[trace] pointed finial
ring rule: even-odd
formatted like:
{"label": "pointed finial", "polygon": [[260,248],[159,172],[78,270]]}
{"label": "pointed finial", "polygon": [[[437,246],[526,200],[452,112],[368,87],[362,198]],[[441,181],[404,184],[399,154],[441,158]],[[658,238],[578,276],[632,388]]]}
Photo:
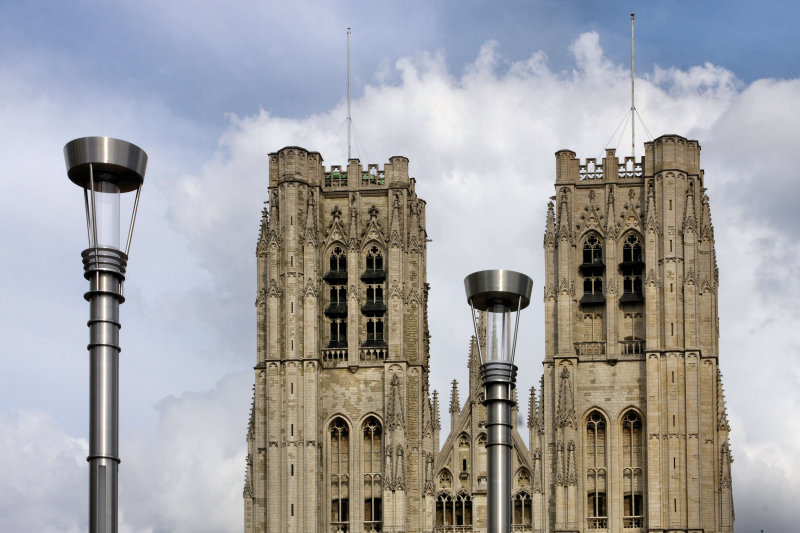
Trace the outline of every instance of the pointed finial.
{"label": "pointed finial", "polygon": [[530,386],[529,403],[528,410],[527,427],[530,429],[535,426],[536,406],[536,397],[535,386]]}
{"label": "pointed finial", "polygon": [[450,402],[450,413],[455,413],[460,412],[460,407],[458,387],[458,382],[454,379],[452,382],[452,386]]}

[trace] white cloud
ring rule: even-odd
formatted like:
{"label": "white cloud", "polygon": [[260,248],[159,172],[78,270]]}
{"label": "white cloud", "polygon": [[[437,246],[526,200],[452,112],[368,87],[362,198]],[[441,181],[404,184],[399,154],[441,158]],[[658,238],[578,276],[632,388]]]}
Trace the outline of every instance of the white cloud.
{"label": "white cloud", "polygon": [[0,485],[0,531],[24,531],[50,533],[62,532],[73,533],[86,530],[88,511],[88,468],[87,463],[88,445],[86,441],[69,436],[55,419],[43,412],[26,410],[16,412],[10,415],[0,413]]}
{"label": "white cloud", "polygon": [[214,533],[242,531],[243,517],[242,495],[246,449],[245,436],[252,381],[250,371],[226,376],[217,383],[214,389],[200,393],[188,392],[176,397],[165,398],[156,407],[160,419],[154,433],[137,433],[129,436],[121,451],[123,458],[120,473],[120,506],[131,531]]}

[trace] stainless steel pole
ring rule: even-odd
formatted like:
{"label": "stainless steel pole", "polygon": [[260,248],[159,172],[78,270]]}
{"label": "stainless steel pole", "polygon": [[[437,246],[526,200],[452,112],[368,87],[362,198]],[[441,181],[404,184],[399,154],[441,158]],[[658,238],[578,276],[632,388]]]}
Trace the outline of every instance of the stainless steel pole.
{"label": "stainless steel pole", "polygon": [[88,324],[90,331],[90,342],[88,346],[90,358],[90,436],[88,461],[90,465],[90,489],[89,516],[90,533],[117,533],[118,519],[119,412],[119,331],[121,327],[119,316],[119,306],[124,300],[122,288],[127,260],[127,256],[119,250],[108,248],[89,248],[82,253],[85,275],[91,286],[84,297],[90,304],[90,317]]}
{"label": "stainless steel pole", "polygon": [[515,385],[517,367],[508,361],[490,361],[480,366],[485,395],[484,405],[487,409],[487,475],[488,479],[487,496],[487,533],[510,533],[511,517],[512,443],[511,431],[512,427],[512,390]]}

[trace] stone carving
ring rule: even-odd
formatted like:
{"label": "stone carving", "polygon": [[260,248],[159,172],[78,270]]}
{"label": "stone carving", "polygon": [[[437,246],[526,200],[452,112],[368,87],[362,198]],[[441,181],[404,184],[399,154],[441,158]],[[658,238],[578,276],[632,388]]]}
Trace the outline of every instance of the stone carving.
{"label": "stone carving", "polygon": [[554,284],[550,283],[544,285],[543,289],[544,293],[544,302],[550,301],[554,301],[556,298],[556,288]]}
{"label": "stone carving", "polygon": [[309,298],[314,297],[312,298],[317,298],[319,294],[319,290],[317,284],[310,278],[308,278],[307,281],[304,292],[304,296]]}
{"label": "stone carving", "polygon": [[406,490],[406,469],[404,457],[404,447],[398,444],[395,450],[395,458],[394,485],[393,490]]}
{"label": "stone carving", "polygon": [[433,471],[434,465],[433,454],[427,451],[425,454],[424,483],[424,491],[428,496],[434,496],[435,486],[433,479]]}
{"label": "stone carving", "polygon": [[636,228],[641,227],[641,218],[639,213],[640,205],[635,202],[636,198],[636,194],[633,189],[629,189],[628,194],[628,202],[623,205],[623,212],[620,216],[624,224],[629,228]]}
{"label": "stone carving", "polygon": [[584,207],[583,213],[581,213],[579,217],[582,223],[576,224],[576,228],[579,232],[582,228],[589,229],[594,229],[601,228],[601,221],[605,218],[600,212],[600,207],[594,204],[595,195],[595,191],[591,190],[589,193],[589,205]]}
{"label": "stone carving", "polygon": [[659,227],[656,208],[655,197],[655,186],[652,180],[648,183],[647,194],[645,231],[659,233]]}
{"label": "stone carving", "polygon": [[378,242],[382,245],[385,245],[385,239],[379,221],[377,220],[378,210],[373,204],[369,211],[370,218],[365,229],[363,237],[363,242],[374,241]]}
{"label": "stone carving", "polygon": [[390,384],[389,402],[387,408],[387,427],[390,431],[398,429],[405,432],[405,426],[404,413],[400,380],[397,374],[394,374],[391,379]]}
{"label": "stone carving", "polygon": [[607,240],[613,242],[618,238],[620,225],[615,216],[614,193],[614,187],[610,184],[608,187],[606,209],[606,227],[605,231]]}
{"label": "stone carving", "polygon": [[572,486],[577,486],[578,482],[577,478],[576,467],[575,450],[576,446],[574,440],[570,440],[568,446],[567,471],[567,477],[566,484]]}
{"label": "stone carving", "polygon": [[569,208],[568,195],[568,191],[566,188],[562,188],[560,194],[557,224],[558,222],[557,236],[559,240],[565,241],[571,243],[573,239],[571,219],[571,214]]}
{"label": "stone carving", "polygon": [[551,247],[555,246],[556,240],[555,218],[554,211],[554,205],[551,199],[548,203],[548,207],[546,223],[546,229],[544,237],[544,246],[545,248],[549,246]]}
{"label": "stone carving", "polygon": [[307,206],[307,212],[304,232],[300,243],[306,246],[316,247],[317,243],[316,220],[315,209],[316,211],[314,190],[310,188]]}
{"label": "stone carving", "polygon": [[731,488],[731,468],[732,458],[731,458],[729,442],[726,440],[722,445],[720,455],[720,489]]}
{"label": "stone carving", "polygon": [[533,493],[543,494],[542,466],[542,462],[541,451],[538,447],[533,454],[534,471],[533,478]]}
{"label": "stone carving", "polygon": [[559,398],[558,409],[556,416],[556,425],[561,428],[569,426],[577,430],[577,424],[574,403],[574,398],[569,368],[566,365],[562,370],[560,376]]}
{"label": "stone carving", "polygon": [[269,284],[267,291],[267,296],[269,297],[280,298],[282,294],[282,290],[274,279]]}
{"label": "stone carving", "polygon": [[559,293],[563,295],[568,295],[574,297],[574,282],[569,281],[566,277],[562,277],[559,287]]}
{"label": "stone carving", "polygon": [[255,306],[258,307],[263,305],[266,304],[268,293],[268,292],[266,288],[262,288],[258,295],[256,300],[255,302]]}
{"label": "stone carving", "polygon": [[564,446],[562,442],[558,442],[556,448],[556,471],[555,482],[556,486],[566,486],[566,480],[564,460]]}

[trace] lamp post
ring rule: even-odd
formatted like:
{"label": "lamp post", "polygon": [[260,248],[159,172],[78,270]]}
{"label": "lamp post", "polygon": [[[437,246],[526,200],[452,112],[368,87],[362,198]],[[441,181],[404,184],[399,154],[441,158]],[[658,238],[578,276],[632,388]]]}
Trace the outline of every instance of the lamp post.
{"label": "lamp post", "polygon": [[[484,389],[484,404],[487,409],[487,524],[487,533],[509,533],[511,522],[512,436],[512,390],[515,386],[517,367],[513,364],[519,320],[519,311],[529,305],[533,282],[531,278],[523,274],[507,270],[487,270],[470,274],[464,281],[468,303],[471,308],[476,338],[481,338],[475,310],[486,312],[486,348],[484,353],[479,340],[478,347],[481,363],[481,373]],[[512,312],[516,313],[513,334],[511,328]]]}
{"label": "lamp post", "polygon": [[[147,162],[147,154],[138,147],[125,141],[106,137],[86,137],[73,140],[65,145],[64,154],[69,180],[83,188],[89,247],[82,252],[84,275],[91,285],[84,297],[90,304],[90,342],[88,346],[90,357],[90,433],[88,462],[90,467],[89,533],[117,533],[117,514],[119,406],[119,304],[124,302],[123,289],[127,260],[139,199]],[[136,191],[124,253],[120,241],[120,194]]]}

